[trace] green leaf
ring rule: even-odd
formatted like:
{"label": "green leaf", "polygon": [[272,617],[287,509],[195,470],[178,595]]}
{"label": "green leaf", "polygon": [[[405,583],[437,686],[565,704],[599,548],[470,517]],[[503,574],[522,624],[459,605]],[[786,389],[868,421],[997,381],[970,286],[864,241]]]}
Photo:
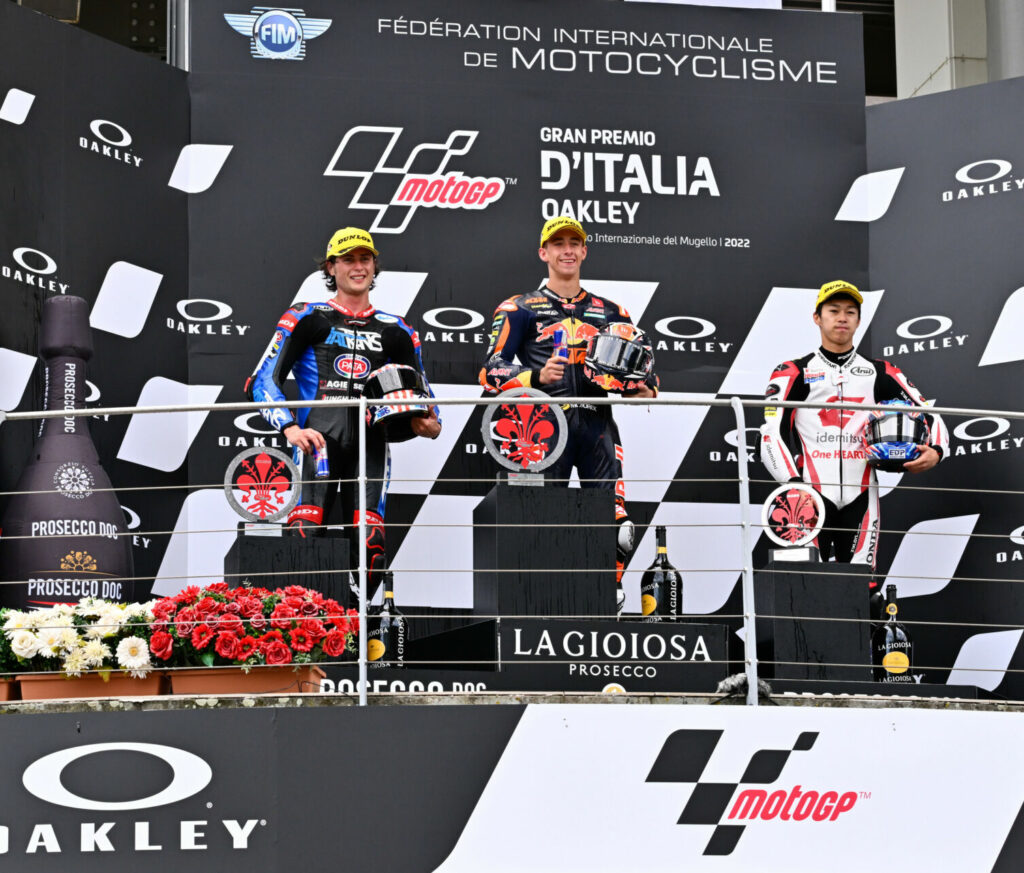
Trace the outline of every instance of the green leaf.
{"label": "green leaf", "polygon": [[208,667],[212,667],[216,656],[215,651],[211,649],[209,649],[201,653],[200,660]]}

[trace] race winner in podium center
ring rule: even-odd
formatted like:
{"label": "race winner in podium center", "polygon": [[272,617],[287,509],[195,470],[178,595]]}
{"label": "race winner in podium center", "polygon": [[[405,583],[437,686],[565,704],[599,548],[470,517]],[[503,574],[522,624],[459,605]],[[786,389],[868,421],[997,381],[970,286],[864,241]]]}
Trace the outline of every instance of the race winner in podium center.
{"label": "race winner in podium center", "polygon": [[369,300],[379,270],[378,251],[369,232],[348,226],[333,234],[320,265],[326,285],[336,295],[326,302],[298,304],[282,314],[268,350],[245,387],[252,401],[285,401],[284,384],[289,373],[293,371],[301,399],[338,399],[371,396],[370,384],[378,389],[366,423],[359,421],[358,407],[301,409],[267,408],[260,412],[292,445],[302,477],[302,495],[288,519],[289,531],[303,537],[322,535],[326,525],[339,515],[331,512],[338,495],[341,499],[341,520],[359,524],[357,485],[336,480],[357,478],[359,427],[368,427],[366,470],[367,544],[371,597],[386,562],[384,526],[385,503],[390,473],[389,442],[417,436],[434,439],[442,432],[437,407],[409,401],[433,396],[423,370],[418,334],[403,318],[376,310]]}
{"label": "race winner in podium center", "polygon": [[[610,391],[628,396],[655,398],[659,381],[653,370],[653,353],[645,334],[633,325],[629,315],[619,304],[589,293],[581,287],[581,266],[587,255],[586,232],[577,220],[564,216],[548,220],[541,231],[538,255],[548,268],[548,282],[540,290],[512,296],[499,304],[494,314],[486,363],[480,373],[480,383],[491,393],[518,387],[536,388],[556,397],[605,397]],[[566,486],[575,466],[583,487],[613,490],[615,494],[615,519],[619,526],[617,538],[617,604],[620,613],[624,599],[621,583],[622,572],[633,547],[633,524],[626,511],[622,463],[623,451],[610,406],[581,403],[564,404],[569,436],[564,453],[546,472],[548,477]],[[587,354],[594,351],[599,336],[620,362],[634,355],[647,371],[640,379],[618,378],[596,369]]]}

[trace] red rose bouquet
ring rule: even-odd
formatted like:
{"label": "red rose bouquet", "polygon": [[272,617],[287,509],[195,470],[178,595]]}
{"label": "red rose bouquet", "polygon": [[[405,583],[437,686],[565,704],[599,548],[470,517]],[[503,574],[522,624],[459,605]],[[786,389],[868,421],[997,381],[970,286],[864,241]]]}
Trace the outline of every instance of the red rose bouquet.
{"label": "red rose bouquet", "polygon": [[174,596],[156,601],[151,608],[154,618],[149,645],[155,663],[165,666],[243,666],[305,664],[336,660],[351,646],[358,631],[358,613],[354,610],[345,610],[335,601],[315,591],[298,586],[273,590],[245,587],[231,588],[225,583],[214,583],[203,588],[189,587]]}

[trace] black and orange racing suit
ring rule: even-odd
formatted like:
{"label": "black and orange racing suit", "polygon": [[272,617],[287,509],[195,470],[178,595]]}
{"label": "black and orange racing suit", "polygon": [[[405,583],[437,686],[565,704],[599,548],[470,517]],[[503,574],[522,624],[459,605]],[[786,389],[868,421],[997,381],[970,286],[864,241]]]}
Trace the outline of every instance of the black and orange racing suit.
{"label": "black and orange racing suit", "polygon": [[[608,394],[585,376],[583,368],[588,341],[606,325],[616,322],[632,323],[629,314],[619,305],[583,290],[575,298],[565,299],[549,289],[545,289],[508,298],[495,310],[486,362],[480,372],[480,382],[490,394],[514,387],[533,387],[555,397],[604,397]],[[625,488],[622,469],[623,451],[610,406],[577,402],[563,405],[568,425],[567,444],[560,459],[545,471],[547,478],[567,485],[574,466],[584,487],[611,490],[615,496],[615,519],[619,524],[617,543],[617,566],[619,579],[632,547],[632,525],[625,507]],[[539,373],[554,351],[554,333],[559,326],[566,332],[568,356],[563,379],[541,386]],[[657,391],[657,377],[652,373],[645,384]]]}

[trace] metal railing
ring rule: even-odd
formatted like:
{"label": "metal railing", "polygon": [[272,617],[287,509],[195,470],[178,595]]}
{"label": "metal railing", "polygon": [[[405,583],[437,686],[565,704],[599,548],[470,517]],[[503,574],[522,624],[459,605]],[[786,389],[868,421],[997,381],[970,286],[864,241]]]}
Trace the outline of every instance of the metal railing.
{"label": "metal railing", "polygon": [[[640,406],[663,410],[672,406],[729,407],[734,413],[737,438],[737,477],[689,480],[703,483],[736,484],[739,514],[740,548],[735,567],[717,571],[741,574],[742,616],[714,615],[718,618],[742,618],[747,705],[758,705],[757,618],[799,621],[874,621],[837,617],[756,614],[754,592],[754,551],[757,538],[753,529],[762,527],[751,522],[751,486],[774,482],[751,475],[743,436],[747,431],[746,408],[762,409],[767,403],[762,399],[723,399],[664,397],[655,400],[617,397],[558,398],[558,403],[583,403],[595,406],[610,405],[617,407]],[[338,401],[296,401],[277,403],[235,403],[195,404],[149,407],[114,407],[65,410],[0,413],[0,423],[70,417],[207,412],[250,412],[273,406],[290,408],[353,407],[364,421],[368,402],[364,399]],[[358,471],[355,481],[359,506],[357,579],[359,592],[358,683],[360,704],[366,705],[368,684],[367,661],[368,556],[366,542],[366,518],[367,452],[365,428],[359,428]],[[524,397],[459,397],[436,399],[438,406],[526,404],[530,405],[550,403],[550,398]],[[1024,412],[943,407],[929,407],[929,412],[960,418],[997,418],[1005,420],[1023,420]],[[885,410],[886,405],[836,404],[771,401],[770,406],[787,409]],[[905,623],[918,626],[956,625],[1013,630],[1024,629],[1024,624],[1009,622],[939,622],[918,621]],[[1008,578],[970,577],[944,577],[944,581],[995,581],[1012,583],[1024,580]],[[900,486],[904,488],[937,493],[970,490],[938,487]],[[976,489],[986,493],[1024,495],[1024,491]],[[160,486],[169,489],[196,489],[204,486],[193,484],[178,486]],[[926,665],[924,669],[946,669],[946,665]],[[170,534],[166,531],[146,531],[152,535]],[[259,578],[259,573],[243,573],[245,577]],[[1008,667],[991,667],[995,670],[1011,672]],[[150,581],[153,577],[134,577],[140,581]],[[473,479],[459,479],[451,481],[479,482]],[[917,532],[913,535],[926,535],[930,532]],[[130,489],[114,488],[117,493]],[[968,536],[993,536],[973,533]],[[193,533],[224,531],[189,531]],[[973,667],[982,672],[986,667]]]}

